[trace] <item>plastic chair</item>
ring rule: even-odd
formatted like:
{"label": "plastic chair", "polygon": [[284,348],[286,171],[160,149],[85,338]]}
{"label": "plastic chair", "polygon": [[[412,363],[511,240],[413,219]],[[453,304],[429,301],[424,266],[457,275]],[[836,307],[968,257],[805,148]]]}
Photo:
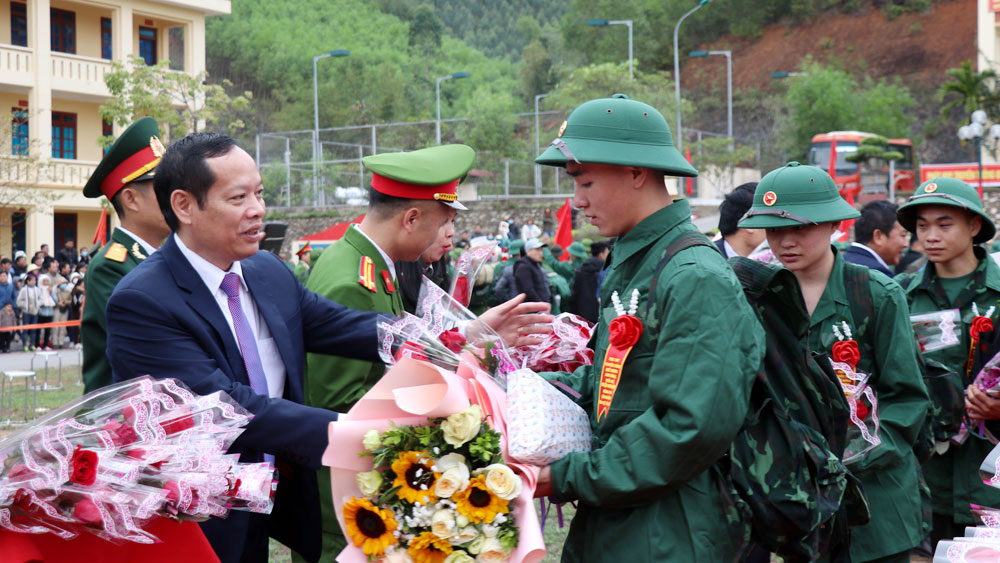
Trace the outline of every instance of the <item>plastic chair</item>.
{"label": "plastic chair", "polygon": [[[35,371],[35,361],[40,358],[44,360],[44,378],[42,383],[38,386],[40,390],[55,390],[62,389],[61,376],[62,378],[62,359],[58,352],[52,351],[36,351],[32,357],[30,365],[30,370]],[[59,368],[56,385],[49,385],[48,381],[49,375],[49,365],[50,361],[53,357],[58,360],[58,364]]]}
{"label": "plastic chair", "polygon": [[[37,410],[36,375],[34,371],[3,371],[0,380],[0,424],[9,426],[27,424],[33,414]],[[17,379],[23,379],[25,383],[24,392],[24,422],[13,422],[13,415],[14,411],[13,404],[16,383]],[[29,393],[32,401],[32,408],[30,411],[28,405]],[[4,399],[6,399],[6,409],[4,409]]]}

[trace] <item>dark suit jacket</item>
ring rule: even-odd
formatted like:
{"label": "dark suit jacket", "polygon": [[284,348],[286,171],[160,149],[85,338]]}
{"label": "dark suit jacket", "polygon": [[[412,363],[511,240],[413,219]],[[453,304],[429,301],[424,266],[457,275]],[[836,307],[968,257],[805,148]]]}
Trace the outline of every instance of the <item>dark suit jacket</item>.
{"label": "dark suit jacket", "polygon": [[875,257],[871,255],[868,251],[851,246],[842,253],[843,258],[847,262],[866,266],[871,269],[878,271],[886,275],[887,277],[892,278],[895,274],[878,262]]}
{"label": "dark suit jacket", "polygon": [[728,259],[732,256],[727,255],[724,238],[721,238],[713,242],[723,256]]}
{"label": "dark suit jacket", "polygon": [[107,309],[108,353],[115,382],[147,374],[180,379],[197,394],[206,395],[221,389],[255,415],[229,451],[241,454],[242,461],[260,461],[262,451],[275,455],[280,474],[275,506],[270,517],[236,510],[225,519],[212,518],[201,526],[222,561],[267,561],[267,536],[275,537],[312,562],[320,556],[320,517],[315,474],[328,441],[328,423],[337,419],[333,411],[303,406],[304,352],[326,353],[378,362],[376,326],[377,313],[351,310],[305,289],[277,256],[264,251],[241,262],[244,279],[287,369],[284,398],[268,398],[252,391],[239,348],[216,300],[170,236],[162,248],[123,278],[110,298]]}

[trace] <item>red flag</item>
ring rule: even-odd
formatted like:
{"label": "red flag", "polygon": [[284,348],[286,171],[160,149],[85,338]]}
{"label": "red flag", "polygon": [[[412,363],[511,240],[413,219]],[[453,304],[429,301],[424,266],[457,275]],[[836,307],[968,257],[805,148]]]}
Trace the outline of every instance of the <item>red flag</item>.
{"label": "red flag", "polygon": [[[689,176],[686,180],[686,196],[690,196],[694,195],[693,188],[693,178]],[[691,162],[691,153],[689,147],[685,147],[686,155],[686,159],[690,165]]]}
{"label": "red flag", "polygon": [[102,212],[98,222],[98,224],[92,244],[97,244],[100,240],[100,246],[104,246],[107,241],[107,208],[102,206]]}
{"label": "red flag", "polygon": [[559,258],[560,261],[568,261],[572,258],[568,251],[568,247],[573,243],[572,226],[572,216],[570,198],[567,198],[565,203],[558,211],[556,216],[558,222],[556,232],[552,242],[560,246],[565,250]]}

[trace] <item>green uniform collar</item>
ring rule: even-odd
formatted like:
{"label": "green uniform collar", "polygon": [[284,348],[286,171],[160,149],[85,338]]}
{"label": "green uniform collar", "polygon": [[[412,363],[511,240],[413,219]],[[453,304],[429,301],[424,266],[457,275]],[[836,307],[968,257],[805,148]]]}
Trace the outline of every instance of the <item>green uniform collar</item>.
{"label": "green uniform collar", "polygon": [[364,234],[357,230],[356,226],[352,225],[346,231],[343,240],[352,246],[361,254],[367,256],[372,259],[376,277],[380,277],[380,270],[392,271],[379,250],[373,242]]}
{"label": "green uniform collar", "polygon": [[[977,246],[972,249],[980,263],[973,272],[971,288],[987,288],[1000,293],[1000,268],[983,248]],[[911,284],[908,288],[904,288],[907,294],[914,293],[918,288],[933,295],[942,303],[948,303],[948,299],[937,277],[934,263],[928,261],[919,284]],[[967,300],[964,291],[959,294],[956,303],[963,303]]]}
{"label": "green uniform collar", "polygon": [[690,205],[687,199],[679,199],[644,219],[630,231],[621,237],[615,245],[610,258],[612,268],[616,268],[636,253],[656,241],[661,239],[665,233],[690,220]]}

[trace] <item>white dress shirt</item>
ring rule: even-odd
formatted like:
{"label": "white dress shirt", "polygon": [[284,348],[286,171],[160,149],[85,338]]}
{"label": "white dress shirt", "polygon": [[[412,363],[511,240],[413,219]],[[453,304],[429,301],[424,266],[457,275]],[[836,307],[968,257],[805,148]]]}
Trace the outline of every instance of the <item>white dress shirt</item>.
{"label": "white dress shirt", "polygon": [[387,265],[392,279],[395,284],[396,276],[394,262],[381,247],[377,244],[366,234],[363,231],[358,224],[353,224],[348,228],[354,228],[368,240],[376,249]]}
{"label": "white dress shirt", "polygon": [[241,307],[253,333],[256,341],[259,355],[267,383],[269,396],[273,398],[282,397],[285,384],[286,372],[284,364],[266,323],[262,318],[243,278],[240,261],[234,261],[229,270],[225,271],[212,264],[188,248],[177,235],[173,234],[174,239],[183,255],[201,278],[219,306],[232,333],[233,339],[238,344],[235,328],[228,304],[228,297],[221,287],[224,276],[229,273],[236,273],[240,278],[239,291]]}
{"label": "white dress shirt", "polygon": [[155,248],[143,239],[122,226],[115,227],[124,233],[139,243],[139,244],[145,251],[147,257],[153,254],[157,249]]}
{"label": "white dress shirt", "polygon": [[851,242],[851,247],[859,248],[867,252],[876,259],[877,262],[888,271],[892,271],[892,269],[884,260],[879,254],[869,247],[863,244],[855,242]]}

